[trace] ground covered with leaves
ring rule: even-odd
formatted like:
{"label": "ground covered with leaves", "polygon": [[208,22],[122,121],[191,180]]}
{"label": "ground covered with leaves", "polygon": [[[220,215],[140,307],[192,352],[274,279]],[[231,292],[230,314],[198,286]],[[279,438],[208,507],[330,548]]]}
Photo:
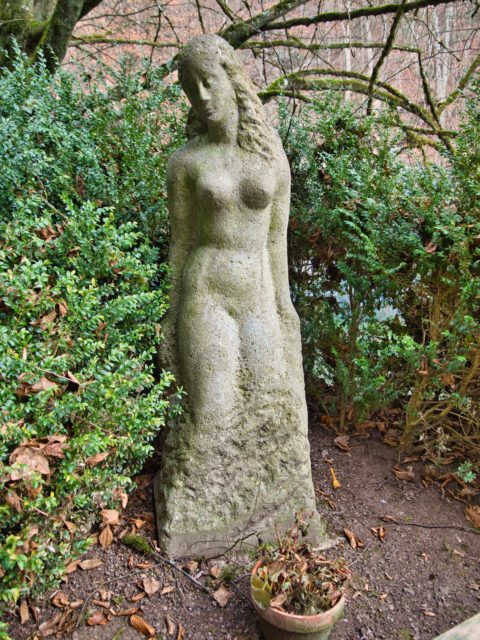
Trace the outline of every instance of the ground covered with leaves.
{"label": "ground covered with leaves", "polygon": [[[331,640],[428,640],[477,612],[480,604],[480,577],[477,570],[480,545],[479,499],[475,487],[462,485],[446,467],[434,467],[428,460],[400,457],[397,449],[384,443],[381,432],[374,428],[355,436],[337,438],[320,427],[311,428],[312,464],[319,509],[328,523],[331,535],[337,541],[331,556],[344,556],[354,576],[344,618],[333,631]],[[249,572],[252,565],[252,552],[239,550],[235,559],[223,557],[204,562],[187,559],[171,567],[156,550],[151,484],[153,475],[148,471],[137,478],[138,487],[123,511],[104,509],[101,513],[102,525],[89,552],[71,565],[65,582],[42,603],[22,603],[10,621],[14,640],[57,636],[77,640],[133,640],[148,636],[170,640],[260,640],[256,616],[249,599]]]}

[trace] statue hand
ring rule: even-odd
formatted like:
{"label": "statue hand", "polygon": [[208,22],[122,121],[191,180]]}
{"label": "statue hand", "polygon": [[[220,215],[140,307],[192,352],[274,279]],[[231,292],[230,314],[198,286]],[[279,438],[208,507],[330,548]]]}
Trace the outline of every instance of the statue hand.
{"label": "statue hand", "polygon": [[300,320],[296,310],[289,298],[288,301],[284,303],[279,306],[278,311],[281,323],[287,326],[296,331],[300,331]]}
{"label": "statue hand", "polygon": [[176,329],[176,318],[171,308],[161,322],[161,341],[158,349],[160,362],[162,366],[171,370],[174,370],[175,366],[175,359]]}

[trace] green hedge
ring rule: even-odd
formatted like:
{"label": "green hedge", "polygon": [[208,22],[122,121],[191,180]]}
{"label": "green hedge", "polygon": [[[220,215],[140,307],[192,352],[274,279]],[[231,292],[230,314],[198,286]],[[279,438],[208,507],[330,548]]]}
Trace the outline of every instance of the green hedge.
{"label": "green hedge", "polygon": [[131,478],[152,452],[151,442],[163,424],[171,403],[168,389],[173,377],[164,372],[154,377],[152,362],[159,338],[159,322],[167,307],[165,253],[167,224],[165,202],[165,157],[183,140],[175,122],[181,121],[176,90],[155,86],[147,95],[139,93],[139,78],[125,68],[102,92],[92,84],[83,87],[63,72],[52,79],[41,63],[31,68],[19,54],[12,69],[0,76],[0,319],[0,600],[4,607],[29,594],[43,591],[60,578],[66,562],[86,549],[88,527],[100,505],[113,505],[131,485]]}
{"label": "green hedge", "polygon": [[421,161],[417,151],[409,148],[409,141],[396,129],[394,116],[360,116],[348,105],[332,95],[293,121],[284,113],[282,132],[293,172],[290,247],[291,284],[303,326],[304,352],[309,392],[323,412],[331,417],[342,431],[396,405],[403,409],[397,426],[404,428],[402,443],[406,449],[419,437],[427,440],[432,456],[456,449],[480,460],[480,236],[480,90],[477,84],[470,94],[464,121],[454,143],[456,150],[440,163]]}

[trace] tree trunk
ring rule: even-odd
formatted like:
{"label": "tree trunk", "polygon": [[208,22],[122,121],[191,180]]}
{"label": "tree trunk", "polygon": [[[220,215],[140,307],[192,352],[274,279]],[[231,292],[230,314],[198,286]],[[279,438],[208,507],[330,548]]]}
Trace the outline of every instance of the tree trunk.
{"label": "tree trunk", "polygon": [[0,66],[8,65],[13,45],[13,37],[24,52],[34,61],[42,51],[45,56],[48,68],[53,72],[64,58],[72,32],[78,20],[103,0],[24,0],[20,3],[16,0],[4,0],[0,5],[0,50],[5,50],[0,53]]}
{"label": "tree trunk", "polygon": [[69,41],[75,25],[80,17],[84,4],[84,0],[58,0],[52,16],[43,32],[41,39],[33,54],[35,58],[41,51],[44,53],[48,69],[49,68],[52,72],[63,59],[67,50]]}

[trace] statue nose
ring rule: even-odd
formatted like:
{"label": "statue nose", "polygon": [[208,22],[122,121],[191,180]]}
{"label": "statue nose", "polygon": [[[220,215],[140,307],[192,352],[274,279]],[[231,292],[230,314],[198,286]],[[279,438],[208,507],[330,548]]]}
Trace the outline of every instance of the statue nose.
{"label": "statue nose", "polygon": [[200,99],[204,102],[208,102],[210,98],[210,94],[207,88],[202,84],[204,83],[200,83],[198,90],[198,92]]}

